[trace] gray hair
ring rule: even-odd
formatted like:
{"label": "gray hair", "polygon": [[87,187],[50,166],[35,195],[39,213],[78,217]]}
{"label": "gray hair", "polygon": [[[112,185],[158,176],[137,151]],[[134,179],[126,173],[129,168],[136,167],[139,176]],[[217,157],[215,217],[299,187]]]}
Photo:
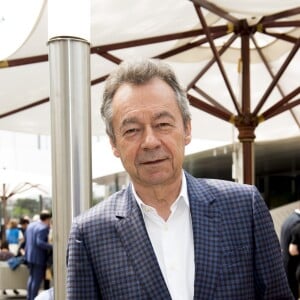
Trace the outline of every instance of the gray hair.
{"label": "gray hair", "polygon": [[113,142],[115,142],[115,137],[112,122],[113,115],[112,108],[112,100],[116,92],[121,85],[125,83],[128,83],[136,85],[142,85],[154,78],[159,78],[165,82],[174,90],[176,97],[176,101],[181,112],[185,128],[187,124],[191,119],[191,114],[189,108],[189,103],[185,92],[178,82],[175,74],[168,64],[160,60],[150,59],[140,59],[138,60],[124,61],[113,71],[107,79],[106,82],[103,95],[103,102],[101,108],[101,115],[105,123],[106,128],[106,132]]}

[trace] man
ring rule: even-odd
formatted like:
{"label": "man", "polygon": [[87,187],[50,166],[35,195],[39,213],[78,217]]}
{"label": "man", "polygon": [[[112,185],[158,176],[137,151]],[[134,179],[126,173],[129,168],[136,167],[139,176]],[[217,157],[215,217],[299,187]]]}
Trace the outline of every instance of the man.
{"label": "man", "polygon": [[[289,245],[289,254],[293,257],[294,269],[294,273],[290,275],[293,275],[296,281],[295,284],[295,289],[296,293],[294,294],[297,300],[299,296],[300,271],[300,251],[299,253],[300,245],[300,223],[298,223],[292,228],[291,233],[291,241]],[[292,291],[294,291],[293,290],[291,287]]]}
{"label": "man", "polygon": [[29,276],[27,284],[27,300],[33,300],[37,296],[40,286],[42,282],[45,277],[45,273],[47,265],[48,254],[52,249],[52,244],[48,243],[48,238],[50,227],[51,220],[52,216],[50,212],[44,209],[40,214],[40,220],[32,222],[28,226],[26,230],[26,240],[25,255],[25,259],[28,265],[29,271]]}
{"label": "man", "polygon": [[298,299],[299,295],[299,283],[296,276],[297,270],[299,263],[299,257],[295,255],[291,255],[289,247],[294,247],[290,245],[292,241],[292,233],[296,225],[300,223],[300,209],[295,209],[286,219],[283,223],[281,229],[280,237],[280,241],[282,252],[285,270],[287,275],[289,285],[295,298]]}
{"label": "man", "polygon": [[30,222],[30,218],[27,216],[25,216],[21,218],[19,224],[20,224],[20,228],[18,229],[22,232],[23,238],[24,236],[23,240],[19,246],[19,247],[18,251],[17,256],[24,256],[25,254],[26,236],[26,230]]}
{"label": "man", "polygon": [[249,299],[293,299],[288,286],[283,266],[279,244],[267,207],[254,187],[224,181],[197,179],[183,171],[184,149],[191,140],[191,118],[187,98],[169,67],[162,62],[153,60],[141,60],[121,64],[110,76],[106,83],[101,111],[114,155],[120,158],[131,179],[130,185],[75,219],[70,232],[67,259],[68,270],[67,279],[67,295],[69,300],[90,299],[153,299],[157,300],[226,299],[234,300]]}
{"label": "man", "polygon": [[[14,253],[13,253],[9,250],[9,246],[7,241],[5,240],[6,241],[1,241],[0,246],[0,262],[7,261],[12,258],[15,257]],[[3,295],[7,295],[7,293],[5,289],[2,290]],[[16,294],[20,293],[16,290],[14,290],[15,294]]]}
{"label": "man", "polygon": [[8,242],[6,241],[4,241],[0,243],[0,261],[6,261],[15,256],[14,253],[12,253],[9,249]]}

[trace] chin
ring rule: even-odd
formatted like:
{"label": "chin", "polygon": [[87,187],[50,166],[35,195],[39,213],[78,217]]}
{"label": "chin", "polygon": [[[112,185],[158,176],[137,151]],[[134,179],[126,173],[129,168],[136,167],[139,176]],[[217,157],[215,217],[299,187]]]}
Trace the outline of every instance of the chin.
{"label": "chin", "polygon": [[148,185],[157,185],[166,184],[171,181],[174,177],[169,174],[164,173],[160,172],[158,172],[154,174],[149,174],[144,177],[144,181],[148,183]]}

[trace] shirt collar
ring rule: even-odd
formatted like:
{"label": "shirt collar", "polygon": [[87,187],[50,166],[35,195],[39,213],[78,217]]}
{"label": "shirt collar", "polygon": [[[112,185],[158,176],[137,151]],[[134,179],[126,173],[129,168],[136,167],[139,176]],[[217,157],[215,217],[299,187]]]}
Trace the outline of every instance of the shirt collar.
{"label": "shirt collar", "polygon": [[[171,210],[174,210],[180,200],[181,199],[182,199],[189,209],[189,203],[187,187],[186,178],[183,170],[182,172],[182,178],[181,189],[179,194],[177,198],[174,202],[171,207]],[[142,200],[137,194],[133,184],[131,183],[133,193],[136,200],[142,212],[143,212],[143,207],[147,207],[149,208],[150,206],[145,204]]]}

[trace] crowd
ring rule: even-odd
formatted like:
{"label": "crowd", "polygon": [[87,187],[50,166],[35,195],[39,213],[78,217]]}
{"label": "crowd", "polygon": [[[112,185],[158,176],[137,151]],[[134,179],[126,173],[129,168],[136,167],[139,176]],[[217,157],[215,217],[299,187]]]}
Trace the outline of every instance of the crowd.
{"label": "crowd", "polygon": [[[0,253],[0,261],[8,261],[8,266],[12,269],[17,268],[19,263],[25,264],[28,267],[29,273],[27,284],[27,300],[35,300],[41,289],[47,290],[51,288],[52,270],[52,249],[51,226],[51,220],[52,216],[50,212],[44,209],[40,214],[35,216],[31,220],[28,216],[24,216],[18,221],[15,219],[9,219],[5,233],[5,240],[1,240]],[[19,294],[18,290],[14,290],[14,294]],[[6,289],[1,292],[7,294]]]}

